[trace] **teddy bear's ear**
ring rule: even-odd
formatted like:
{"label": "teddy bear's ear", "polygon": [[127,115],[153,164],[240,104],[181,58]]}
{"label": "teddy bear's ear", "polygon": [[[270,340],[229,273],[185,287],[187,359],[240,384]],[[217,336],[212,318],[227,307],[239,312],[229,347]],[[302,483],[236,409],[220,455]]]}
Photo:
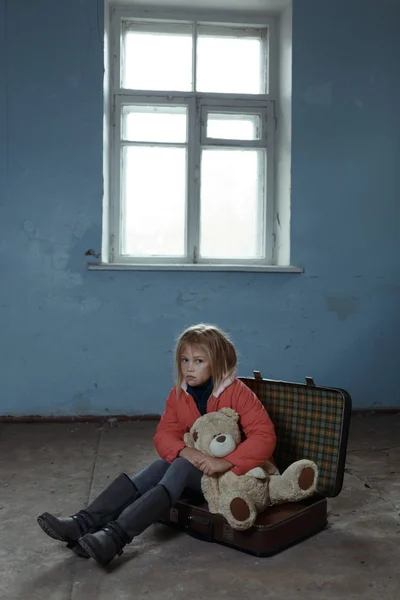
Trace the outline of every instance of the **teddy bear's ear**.
{"label": "teddy bear's ear", "polygon": [[195,441],[194,436],[197,435],[197,432],[194,432],[193,436],[190,432],[184,434],[184,442],[188,448],[194,448],[195,446]]}
{"label": "teddy bear's ear", "polygon": [[219,412],[231,418],[236,422],[240,421],[239,420],[239,415],[234,409],[230,408],[222,408]]}

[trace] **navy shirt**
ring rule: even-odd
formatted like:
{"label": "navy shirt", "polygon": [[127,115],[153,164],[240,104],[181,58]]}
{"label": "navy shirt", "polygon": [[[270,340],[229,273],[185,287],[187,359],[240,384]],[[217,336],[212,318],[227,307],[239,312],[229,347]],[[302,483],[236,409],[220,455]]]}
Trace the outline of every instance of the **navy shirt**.
{"label": "navy shirt", "polygon": [[211,395],[214,386],[212,376],[208,381],[201,385],[197,386],[193,386],[187,385],[187,392],[192,396],[196,403],[198,409],[201,415],[206,414],[207,410],[207,404],[208,400]]}

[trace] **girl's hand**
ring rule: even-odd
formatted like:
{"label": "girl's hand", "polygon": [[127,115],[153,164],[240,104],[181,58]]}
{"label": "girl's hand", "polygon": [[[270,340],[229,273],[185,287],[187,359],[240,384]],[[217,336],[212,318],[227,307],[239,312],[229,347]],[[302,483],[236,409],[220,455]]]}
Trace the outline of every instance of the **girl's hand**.
{"label": "girl's hand", "polygon": [[179,455],[187,460],[194,466],[199,469],[200,469],[200,465],[203,460],[205,457],[205,455],[197,449],[185,447],[179,454]]}
{"label": "girl's hand", "polygon": [[230,470],[233,466],[231,463],[223,459],[209,456],[203,455],[203,458],[198,467],[205,475],[214,476],[212,475],[222,474]]}

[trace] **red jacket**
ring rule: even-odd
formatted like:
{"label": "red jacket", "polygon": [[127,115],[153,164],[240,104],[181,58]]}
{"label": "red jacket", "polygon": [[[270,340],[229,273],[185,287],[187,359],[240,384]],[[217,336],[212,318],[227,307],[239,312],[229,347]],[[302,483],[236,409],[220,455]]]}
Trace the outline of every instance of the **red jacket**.
{"label": "red jacket", "polygon": [[[276,438],[274,426],[265,409],[254,393],[242,382],[238,379],[231,379],[225,381],[217,392],[210,397],[207,406],[207,413],[217,411],[225,407],[233,408],[240,415],[240,423],[246,438],[232,453],[224,458],[234,465],[232,471],[237,475],[243,474],[255,467],[260,466],[267,460],[271,460],[276,444]],[[183,388],[178,395],[174,387],[168,397],[165,410],[158,425],[154,440],[155,447],[160,457],[171,463],[185,446],[183,439],[184,433],[188,432],[194,423],[200,416],[197,406],[193,398]]]}

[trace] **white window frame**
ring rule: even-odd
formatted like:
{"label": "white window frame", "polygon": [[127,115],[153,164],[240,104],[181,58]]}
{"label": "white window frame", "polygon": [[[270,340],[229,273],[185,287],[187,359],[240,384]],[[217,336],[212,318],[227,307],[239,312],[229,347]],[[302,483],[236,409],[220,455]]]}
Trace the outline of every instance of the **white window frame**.
{"label": "white window frame", "polygon": [[[105,104],[109,106],[109,187],[105,196],[108,200],[104,210],[106,226],[102,230],[107,239],[103,246],[102,262],[118,267],[155,268],[208,268],[212,270],[260,270],[275,266],[275,199],[274,195],[275,161],[274,154],[275,146],[276,112],[275,108],[277,57],[275,20],[271,18],[251,19],[251,23],[229,13],[213,14],[169,12],[165,14],[147,9],[111,8],[111,19],[109,57],[110,72],[108,97]],[[136,257],[123,255],[120,251],[121,219],[121,150],[124,143],[121,139],[121,118],[123,105],[140,104],[186,105],[188,110],[188,166],[186,222],[186,257]],[[268,28],[265,72],[268,73],[268,93],[255,95],[164,91],[160,92],[125,89],[121,87],[121,30],[122,22],[130,19],[147,21],[156,20],[160,22],[190,22],[217,25],[259,29],[264,27]],[[211,259],[199,257],[200,209],[200,163],[201,147],[209,145],[223,147],[252,147],[265,148],[267,159],[265,174],[266,179],[263,221],[263,257],[251,259]],[[261,115],[262,135],[260,140],[211,140],[206,138],[204,116],[211,111]],[[195,55],[193,51],[193,77],[195,81]]]}

